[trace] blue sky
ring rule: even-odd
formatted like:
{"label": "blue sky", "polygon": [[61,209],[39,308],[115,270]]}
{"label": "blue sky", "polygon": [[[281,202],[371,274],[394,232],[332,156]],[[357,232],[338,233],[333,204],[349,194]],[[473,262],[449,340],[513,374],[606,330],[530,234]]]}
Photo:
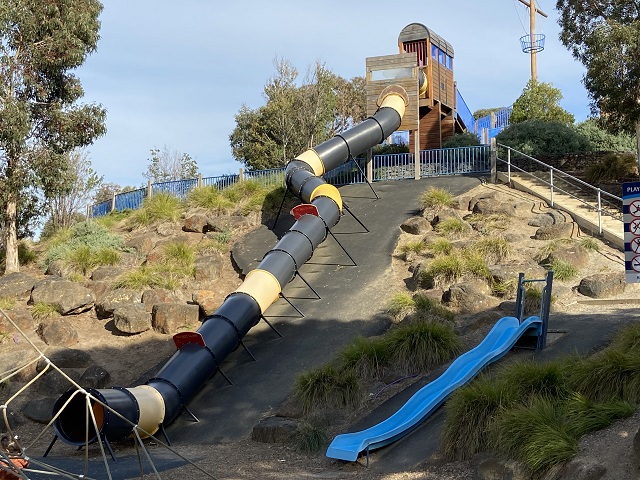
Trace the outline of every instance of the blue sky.
{"label": "blue sky", "polygon": [[[528,30],[528,10],[516,0],[406,1],[400,2],[365,0],[308,2],[287,0],[222,2],[218,0],[135,0],[131,2],[104,0],[99,47],[77,72],[85,90],[84,103],[97,102],[107,109],[107,134],[88,149],[94,169],[108,182],[136,186],[146,182],[141,174],[147,170],[150,148],[165,146],[195,158],[203,176],[236,173],[241,165],[233,160],[228,137],[235,126],[234,117],[243,103],[254,109],[263,104],[262,89],[274,72],[273,61],[276,56],[291,60],[303,77],[308,67],[320,60],[333,72],[346,78],[364,75],[366,57],[398,53],[397,38],[403,27],[413,22],[423,23],[451,43],[455,51],[455,77],[460,91],[472,111],[482,108],[510,105],[520,94],[530,76],[529,56],[521,52],[519,38]],[[574,114],[578,122],[589,115],[588,98],[581,81],[584,69],[559,42],[555,0],[537,0],[538,7],[550,16],[545,19],[538,15],[537,32],[546,34],[546,49],[538,55],[538,79],[561,89],[564,96],[562,106]]]}

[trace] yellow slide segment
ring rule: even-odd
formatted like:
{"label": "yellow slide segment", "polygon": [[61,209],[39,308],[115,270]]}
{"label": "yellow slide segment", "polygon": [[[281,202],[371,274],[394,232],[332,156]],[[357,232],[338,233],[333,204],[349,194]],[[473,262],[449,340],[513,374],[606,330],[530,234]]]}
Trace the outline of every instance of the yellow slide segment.
{"label": "yellow slide segment", "polygon": [[268,307],[278,299],[281,291],[281,287],[278,281],[273,274],[265,270],[255,269],[248,273],[243,282],[235,291],[237,293],[245,293],[254,299],[258,304],[263,315]]}

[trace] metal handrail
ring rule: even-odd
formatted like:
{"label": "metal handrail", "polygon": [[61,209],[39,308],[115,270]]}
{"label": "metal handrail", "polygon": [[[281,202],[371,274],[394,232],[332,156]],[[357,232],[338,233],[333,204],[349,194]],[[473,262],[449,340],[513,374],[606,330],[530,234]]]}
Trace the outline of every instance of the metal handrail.
{"label": "metal handrail", "polygon": [[[551,207],[554,207],[554,192],[559,192],[563,193],[585,205],[589,208],[596,211],[598,215],[598,224],[599,234],[602,234],[602,217],[603,213],[602,204],[602,194],[622,204],[622,198],[594,186],[541,161],[511,147],[498,143],[497,146],[507,149],[507,160],[496,157],[498,161],[502,162],[507,164],[507,170],[508,182],[511,182],[511,169],[513,168],[524,173],[549,186],[550,190],[550,199]],[[554,172],[557,172],[560,179],[573,181],[581,186],[594,191],[597,197],[597,206],[593,205],[581,198],[559,187],[554,182]],[[527,171],[515,165],[511,161],[511,153],[512,151],[525,158],[534,162],[543,167],[548,169],[550,174],[549,183],[543,178],[538,177]],[[614,218],[616,218],[612,215],[608,215]],[[622,213],[620,209],[618,213]]]}

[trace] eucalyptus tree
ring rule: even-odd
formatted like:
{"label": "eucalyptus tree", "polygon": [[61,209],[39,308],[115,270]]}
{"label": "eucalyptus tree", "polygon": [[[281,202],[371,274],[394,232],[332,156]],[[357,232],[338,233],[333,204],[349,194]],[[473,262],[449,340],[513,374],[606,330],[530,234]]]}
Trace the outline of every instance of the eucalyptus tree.
{"label": "eucalyptus tree", "polygon": [[582,81],[592,100],[592,113],[600,113],[601,119],[607,128],[613,131],[635,133],[639,167],[640,165],[640,61],[640,2],[627,0],[558,0],[556,6],[560,14],[558,21],[561,27],[560,40],[587,69]]}
{"label": "eucalyptus tree", "polygon": [[[0,206],[2,210],[3,242],[6,252],[5,273],[19,270],[17,249],[18,231],[18,212],[24,212],[24,197],[34,187],[40,188],[45,197],[57,184],[56,177],[68,168],[67,155],[75,148],[88,145],[105,132],[105,111],[99,104],[82,105],[77,102],[84,94],[80,81],[73,71],[83,64],[88,55],[96,50],[99,35],[101,4],[98,0],[3,0],[0,4]],[[35,209],[30,215],[43,214],[44,210]]]}

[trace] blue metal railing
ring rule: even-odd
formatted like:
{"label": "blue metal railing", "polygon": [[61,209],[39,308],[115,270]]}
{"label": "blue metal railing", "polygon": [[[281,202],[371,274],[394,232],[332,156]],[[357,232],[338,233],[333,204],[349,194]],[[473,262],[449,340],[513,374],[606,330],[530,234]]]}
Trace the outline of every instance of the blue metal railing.
{"label": "blue metal railing", "polygon": [[420,175],[425,177],[449,175],[474,174],[486,173],[490,171],[490,147],[487,145],[480,145],[481,146],[463,147],[442,149],[426,150],[420,152]]}
{"label": "blue metal railing", "polygon": [[461,94],[456,88],[457,97],[456,102],[456,112],[459,118],[460,118],[469,132],[476,133],[475,124],[476,122],[473,115]]}
{"label": "blue metal railing", "polygon": [[[431,176],[487,173],[490,169],[489,145],[429,150],[420,151],[420,176]],[[415,178],[415,162],[414,155],[409,153],[373,155],[373,182],[388,180],[411,179]],[[353,162],[348,162],[325,174],[324,178],[329,183],[337,186],[351,184],[365,183],[366,159],[358,158],[360,168]],[[198,186],[198,179],[185,179],[151,184],[151,195],[161,192],[167,192],[182,199],[186,198],[190,190]],[[269,187],[284,185],[284,167],[266,170],[248,170],[244,172],[244,179],[258,181]],[[141,207],[146,196],[147,188],[141,188],[136,190],[115,194],[114,210],[136,209]],[[201,186],[213,186],[219,189],[225,189],[240,181],[240,176],[236,174],[201,178]],[[89,210],[93,218],[106,215],[111,211],[112,199],[91,206]]]}
{"label": "blue metal railing", "polygon": [[262,170],[248,170],[244,172],[245,178],[247,180],[254,180],[259,182],[267,187],[272,187],[284,185],[285,181],[285,167]]}

